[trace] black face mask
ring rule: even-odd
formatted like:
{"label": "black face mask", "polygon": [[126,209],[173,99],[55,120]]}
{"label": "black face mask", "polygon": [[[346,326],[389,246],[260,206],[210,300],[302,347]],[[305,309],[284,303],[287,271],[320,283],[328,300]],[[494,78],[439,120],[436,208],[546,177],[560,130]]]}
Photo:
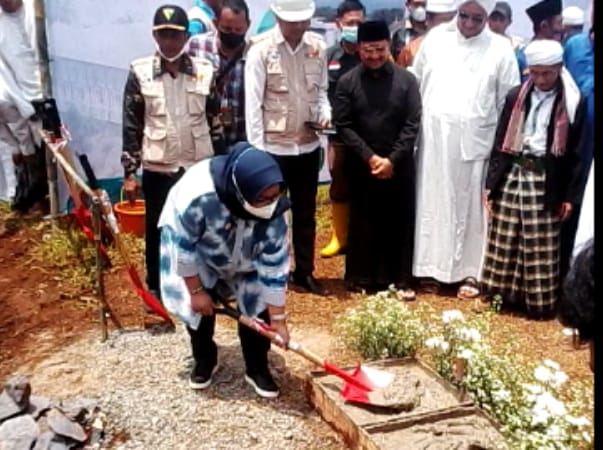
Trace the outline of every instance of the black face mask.
{"label": "black face mask", "polygon": [[220,41],[224,47],[231,49],[238,48],[244,42],[245,38],[245,34],[227,33],[219,31],[219,37]]}

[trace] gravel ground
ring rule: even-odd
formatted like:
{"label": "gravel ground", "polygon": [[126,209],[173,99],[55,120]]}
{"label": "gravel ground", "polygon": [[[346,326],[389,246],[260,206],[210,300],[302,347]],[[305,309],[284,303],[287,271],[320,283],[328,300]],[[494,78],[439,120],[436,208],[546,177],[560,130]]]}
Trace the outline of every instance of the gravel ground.
{"label": "gravel ground", "polygon": [[244,369],[236,329],[218,325],[216,332],[216,341],[219,346],[220,369],[214,378],[214,384],[206,391],[194,392],[188,387],[187,380],[192,363],[186,330],[179,326],[175,332],[154,334],[148,331],[113,332],[108,342],[101,343],[97,333],[60,350],[50,358],[32,368],[22,368],[21,372],[30,376],[33,393],[58,399],[78,396],[97,398],[109,421],[107,428],[114,440],[106,448],[131,449],[341,449],[345,448],[341,441],[321,419],[304,397],[302,377],[306,368],[293,356],[286,356],[290,367],[285,367],[285,361],[280,350],[271,352],[270,359],[275,378],[281,387],[281,396],[275,400],[260,399],[243,379]]}

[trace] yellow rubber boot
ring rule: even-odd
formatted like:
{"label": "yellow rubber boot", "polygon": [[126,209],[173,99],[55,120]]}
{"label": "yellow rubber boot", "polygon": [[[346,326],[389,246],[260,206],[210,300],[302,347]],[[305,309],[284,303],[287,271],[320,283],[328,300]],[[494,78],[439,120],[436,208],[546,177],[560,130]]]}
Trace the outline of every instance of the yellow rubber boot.
{"label": "yellow rubber boot", "polygon": [[347,244],[347,232],[349,216],[349,204],[346,202],[332,202],[332,224],[333,234],[331,240],[327,246],[322,249],[320,257],[327,258],[339,255]]}

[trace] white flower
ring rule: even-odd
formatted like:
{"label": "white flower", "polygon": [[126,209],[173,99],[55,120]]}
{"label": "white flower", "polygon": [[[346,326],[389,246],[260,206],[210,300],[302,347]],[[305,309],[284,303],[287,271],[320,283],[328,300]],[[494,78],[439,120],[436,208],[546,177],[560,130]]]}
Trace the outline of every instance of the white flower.
{"label": "white flower", "polygon": [[587,418],[583,417],[574,417],[570,415],[566,416],[566,421],[572,425],[579,427],[585,427],[590,425],[592,423]]}
{"label": "white flower", "polygon": [[554,397],[548,392],[544,392],[536,398],[536,402],[533,408],[534,411],[546,410],[553,415],[558,416],[564,416],[566,412],[565,404]]}
{"label": "white flower", "polygon": [[552,378],[552,374],[549,368],[544,366],[538,366],[534,371],[534,377],[539,381],[544,383],[548,383],[551,379]]}
{"label": "white flower", "polygon": [[588,432],[584,431],[582,434],[582,437],[585,442],[590,443],[591,441],[591,436]]}
{"label": "white flower", "polygon": [[562,436],[563,434],[561,428],[557,425],[552,425],[548,427],[547,428],[546,434],[551,438],[558,438]]}
{"label": "white flower", "polygon": [[430,337],[432,338],[428,338],[425,342],[425,346],[428,348],[436,348],[440,347],[441,342],[443,341],[441,337]]}
{"label": "white flower", "polygon": [[539,385],[529,384],[525,384],[524,387],[526,390],[527,391],[532,394],[537,394],[535,395],[542,393],[542,387]]}
{"label": "white flower", "polygon": [[459,334],[464,340],[476,342],[480,341],[481,337],[480,333],[477,329],[473,328],[462,328],[458,330]]}
{"label": "white flower", "polygon": [[558,371],[554,373],[553,378],[553,384],[557,387],[558,387],[565,383],[569,378],[565,372],[561,371]]}
{"label": "white flower", "polygon": [[545,409],[535,409],[537,410],[533,410],[534,414],[532,417],[531,425],[536,426],[542,424],[547,424],[549,420],[550,416],[547,410]]}
{"label": "white flower", "polygon": [[474,353],[470,350],[468,349],[464,349],[459,353],[458,357],[462,359],[469,360],[473,357]]}
{"label": "white flower", "polygon": [[457,310],[448,310],[443,312],[442,316],[442,320],[444,323],[448,323],[455,320],[463,321],[464,317],[461,311]]}
{"label": "white flower", "polygon": [[511,398],[511,394],[508,390],[502,389],[500,389],[493,392],[493,397],[498,401],[509,401]]}
{"label": "white flower", "polygon": [[435,349],[439,349],[445,352],[449,349],[449,344],[442,337],[438,336],[436,337],[432,337],[426,340],[425,342],[425,346],[429,348]]}
{"label": "white flower", "polygon": [[545,359],[543,362],[545,366],[547,366],[557,371],[561,370],[560,369],[560,365],[554,361],[553,361],[549,359]]}

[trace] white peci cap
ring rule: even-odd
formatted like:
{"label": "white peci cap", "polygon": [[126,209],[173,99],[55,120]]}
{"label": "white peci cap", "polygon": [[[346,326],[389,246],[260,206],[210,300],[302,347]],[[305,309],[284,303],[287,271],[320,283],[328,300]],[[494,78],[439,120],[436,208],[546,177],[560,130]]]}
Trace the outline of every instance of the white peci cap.
{"label": "white peci cap", "polygon": [[562,21],[563,25],[574,26],[579,26],[584,25],[585,19],[583,10],[576,6],[569,6],[563,10],[562,15]]}

